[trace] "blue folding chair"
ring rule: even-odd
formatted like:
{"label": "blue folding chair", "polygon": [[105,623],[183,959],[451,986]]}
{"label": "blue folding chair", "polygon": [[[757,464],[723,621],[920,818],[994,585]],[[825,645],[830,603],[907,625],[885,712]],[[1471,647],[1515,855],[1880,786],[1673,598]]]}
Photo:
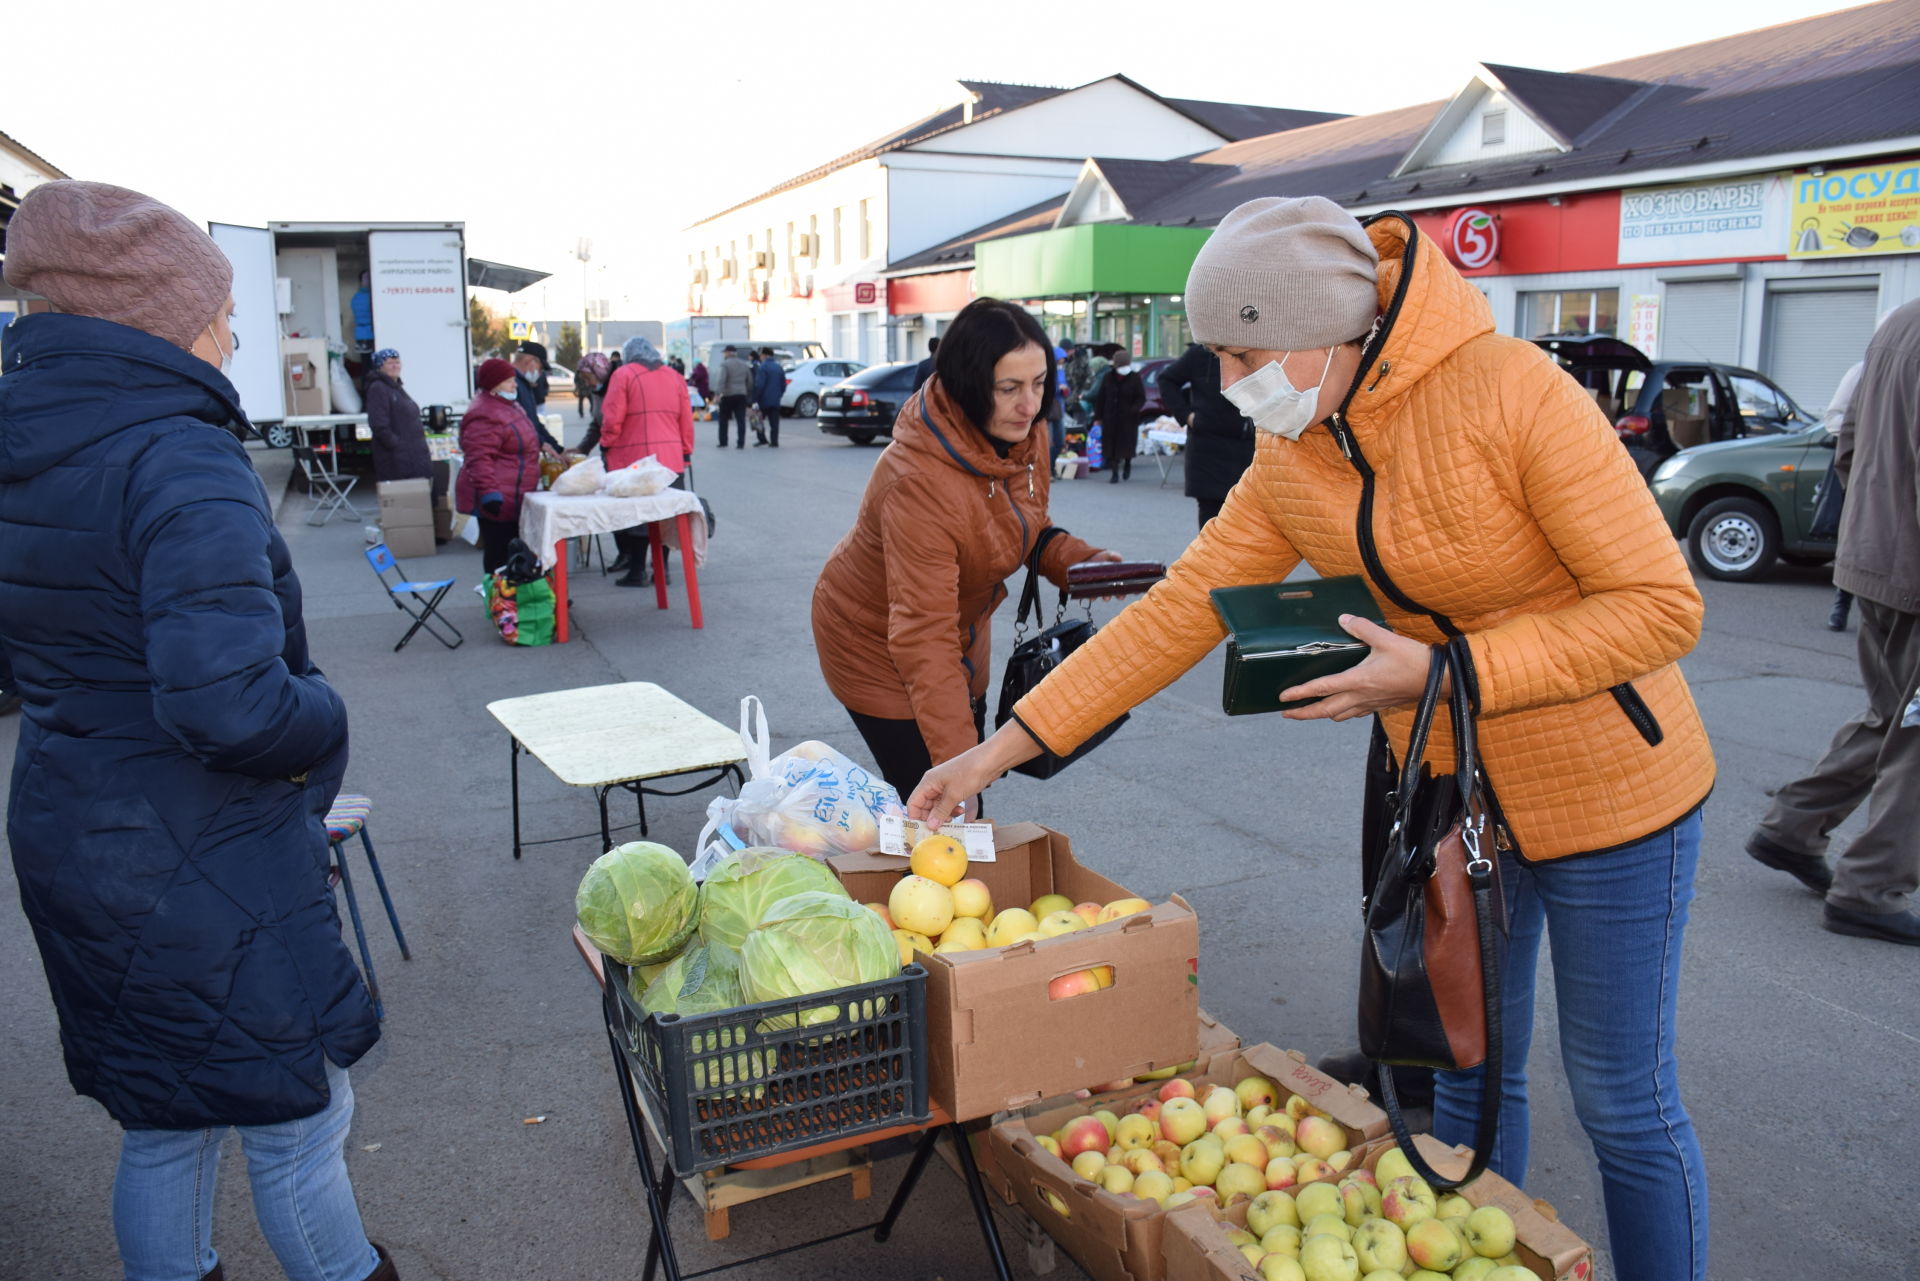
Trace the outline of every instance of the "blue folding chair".
{"label": "blue folding chair", "polygon": [[[390,571],[399,574],[399,568],[387,545],[382,542],[367,548],[365,554],[396,607],[413,619],[413,623],[393,649],[398,653],[423,627],[449,649],[457,648],[464,639],[451,622],[438,612],[439,604],[457,580],[412,581],[404,580],[389,582],[385,575]],[[452,633],[452,640],[442,634],[433,624],[435,619]]]}
{"label": "blue folding chair", "polygon": [[356,935],[370,996],[377,1018],[384,1019],[383,1003],[344,846],[354,835],[359,837],[403,959],[410,961],[411,955],[377,857],[366,829],[372,801],[364,795],[340,793],[325,820],[333,861],[329,878],[330,885],[336,883],[345,891],[351,922]]}

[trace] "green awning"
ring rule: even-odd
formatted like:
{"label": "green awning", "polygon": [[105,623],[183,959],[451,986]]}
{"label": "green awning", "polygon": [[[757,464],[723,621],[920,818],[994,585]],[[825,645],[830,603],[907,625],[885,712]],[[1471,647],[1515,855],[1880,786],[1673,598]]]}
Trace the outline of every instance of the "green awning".
{"label": "green awning", "polygon": [[1212,229],[1109,223],[1059,228],[983,242],[974,249],[978,295],[1018,299],[1107,294],[1176,294],[1184,291],[1190,266]]}

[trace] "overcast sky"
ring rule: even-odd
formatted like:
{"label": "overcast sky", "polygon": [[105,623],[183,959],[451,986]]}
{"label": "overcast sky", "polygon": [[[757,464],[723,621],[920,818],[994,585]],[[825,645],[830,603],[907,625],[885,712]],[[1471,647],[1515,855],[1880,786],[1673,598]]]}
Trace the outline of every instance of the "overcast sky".
{"label": "overcast sky", "polygon": [[0,128],[71,175],[141,188],[202,221],[447,219],[466,222],[470,254],[556,273],[512,301],[525,317],[578,315],[583,273],[572,252],[580,236],[593,239],[592,296],[610,297],[617,317],[669,319],[681,301],[684,270],[672,253],[676,230],[958,100],[955,78],[1071,86],[1119,72],[1165,95],[1363,114],[1448,97],[1466,82],[1476,60],[1568,71],[1835,9],[1817,0],[1632,0],[1555,4],[1532,0],[1187,3],[877,2],[865,0],[544,6],[483,0],[324,5],[104,0],[81,6],[20,1],[7,7]]}

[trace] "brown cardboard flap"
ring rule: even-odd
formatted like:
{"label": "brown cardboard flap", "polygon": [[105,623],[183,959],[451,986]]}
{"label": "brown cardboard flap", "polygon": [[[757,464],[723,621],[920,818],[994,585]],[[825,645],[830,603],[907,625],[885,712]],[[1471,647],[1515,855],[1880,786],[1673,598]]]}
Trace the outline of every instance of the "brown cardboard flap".
{"label": "brown cardboard flap", "polygon": [[[1458,1191],[1471,1205],[1495,1205],[1507,1211],[1515,1224],[1518,1244],[1515,1251],[1525,1265],[1544,1281],[1590,1281],[1594,1267],[1591,1247],[1559,1221],[1551,1205],[1531,1199],[1522,1190],[1490,1170]],[[1414,1135],[1416,1149],[1437,1173],[1452,1179],[1467,1170],[1471,1150],[1464,1146],[1449,1149],[1431,1135]],[[1398,1145],[1390,1140],[1370,1148],[1363,1163],[1370,1170],[1375,1169],[1381,1156]]]}
{"label": "brown cardboard flap", "polygon": [[1195,1201],[1167,1211],[1162,1232],[1164,1281],[1260,1281],[1259,1274],[1225,1235],[1224,1224],[1245,1228],[1246,1202],[1229,1207],[1216,1219],[1215,1208]]}
{"label": "brown cardboard flap", "polygon": [[[1158,1281],[1158,1225],[1163,1213],[1153,1201],[1110,1193],[1075,1174],[1068,1165],[1039,1146],[1022,1123],[1013,1119],[990,1128],[989,1147],[1017,1202],[1097,1281]],[[1045,1192],[1052,1192],[1067,1209],[1064,1216],[1046,1199]],[[1149,1253],[1140,1233],[1150,1220],[1152,1248]]]}

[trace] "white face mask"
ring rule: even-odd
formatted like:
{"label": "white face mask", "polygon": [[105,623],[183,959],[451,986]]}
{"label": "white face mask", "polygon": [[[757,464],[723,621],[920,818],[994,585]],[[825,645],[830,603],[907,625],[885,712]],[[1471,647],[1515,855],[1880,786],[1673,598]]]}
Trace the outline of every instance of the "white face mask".
{"label": "white face mask", "polygon": [[237,344],[231,349],[222,349],[217,338],[209,323],[206,329],[207,334],[221,357],[219,367],[223,375],[228,375],[232,372]]}
{"label": "white face mask", "polygon": [[499,398],[511,402],[517,402],[518,398],[516,391],[501,391],[497,390],[492,393]]}
{"label": "white face mask", "polygon": [[1327,360],[1320,381],[1310,388],[1295,389],[1279,361],[1269,361],[1260,369],[1223,390],[1223,395],[1261,430],[1296,440],[1315,422],[1318,394],[1330,368],[1333,349],[1329,347]]}

